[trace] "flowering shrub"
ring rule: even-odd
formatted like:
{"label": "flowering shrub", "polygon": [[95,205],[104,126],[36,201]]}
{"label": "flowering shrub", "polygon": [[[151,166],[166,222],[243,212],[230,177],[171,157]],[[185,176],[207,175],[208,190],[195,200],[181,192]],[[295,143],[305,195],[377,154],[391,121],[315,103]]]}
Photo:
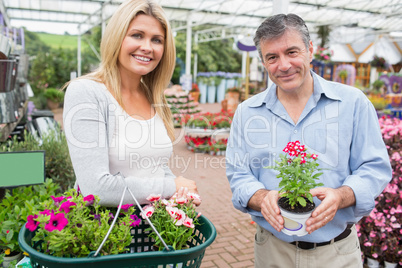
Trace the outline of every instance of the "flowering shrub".
{"label": "flowering shrub", "polygon": [[100,207],[98,203],[99,197],[91,195],[83,196],[73,188],[61,196],[52,198],[41,203],[41,208],[32,215],[28,216],[26,228],[35,234],[32,240],[34,247],[36,242],[40,241],[40,248],[36,247],[36,249],[47,254],[60,257],[87,257],[91,251],[96,251],[105,237],[115,216],[118,218],[108,238],[100,251],[100,255],[108,255],[122,253],[126,252],[127,248],[130,245],[132,238],[129,230],[134,226],[138,226],[141,220],[134,213],[135,210],[132,204],[128,204],[121,207],[120,215],[116,215],[117,209]]}
{"label": "flowering shrub", "polygon": [[280,155],[280,161],[276,161],[276,165],[272,167],[267,167],[280,171],[276,178],[283,178],[279,184],[280,189],[279,192],[281,196],[287,198],[290,205],[293,208],[299,204],[303,207],[305,207],[307,203],[305,197],[312,203],[313,201],[313,197],[309,192],[312,188],[324,185],[321,183],[316,183],[316,181],[323,172],[317,173],[319,164],[316,162],[318,155],[307,153],[307,148],[298,141],[294,142],[289,142],[283,150],[286,153]]}
{"label": "flowering shrub", "polygon": [[331,58],[333,54],[333,51],[328,48],[326,48],[318,46],[314,53],[314,58],[319,61],[327,62],[331,61]]}
{"label": "flowering shrub", "polygon": [[[186,198],[177,198],[175,194],[170,200],[162,199],[160,195],[150,195],[147,199],[152,202],[151,204],[143,207],[144,213],[141,213],[142,218],[145,219],[145,215],[148,217],[167,245],[171,246],[176,250],[185,249],[187,246],[187,241],[194,236],[193,232],[195,225],[198,225],[198,219],[201,214],[196,212],[193,201],[200,199],[199,195],[192,193],[188,193]],[[144,231],[152,231],[149,235],[151,237],[155,240],[155,244],[158,250],[163,250],[164,246],[162,242],[154,231],[150,227]]]}
{"label": "flowering shrub", "polygon": [[375,207],[369,216],[363,218],[357,225],[359,239],[364,256],[395,263],[402,265],[402,261],[400,257],[402,254],[402,246],[400,242],[400,238],[402,234],[401,223],[402,225],[402,193],[400,190],[402,187],[402,132],[402,121],[396,118],[381,117],[379,121],[383,138],[388,150],[393,171],[392,180],[378,197],[375,202]]}

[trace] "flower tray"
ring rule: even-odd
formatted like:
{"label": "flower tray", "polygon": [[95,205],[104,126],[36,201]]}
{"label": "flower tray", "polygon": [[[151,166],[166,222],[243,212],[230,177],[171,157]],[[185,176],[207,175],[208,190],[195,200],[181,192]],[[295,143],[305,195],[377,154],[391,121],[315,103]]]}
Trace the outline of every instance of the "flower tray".
{"label": "flower tray", "polygon": [[19,244],[22,249],[29,254],[31,262],[32,268],[87,268],[92,267],[103,268],[117,268],[121,267],[130,268],[155,268],[192,267],[190,268],[200,267],[205,250],[214,240],[216,236],[216,230],[212,223],[204,216],[200,216],[199,221],[200,225],[197,225],[194,230],[195,236],[188,243],[189,248],[184,250],[156,251],[151,251],[155,241],[148,237],[149,232],[144,230],[150,226],[143,220],[139,226],[135,227],[130,231],[133,239],[130,247],[130,253],[104,256],[77,258],[68,258],[56,257],[40,252],[40,245],[32,245],[31,240],[34,234],[28,230],[23,226],[20,231],[19,236]]}

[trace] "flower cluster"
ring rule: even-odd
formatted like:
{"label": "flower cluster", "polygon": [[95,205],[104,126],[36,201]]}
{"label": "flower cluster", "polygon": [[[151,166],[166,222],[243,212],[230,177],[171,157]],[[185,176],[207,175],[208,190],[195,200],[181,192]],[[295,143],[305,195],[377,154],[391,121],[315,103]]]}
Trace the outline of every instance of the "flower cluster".
{"label": "flower cluster", "polygon": [[377,56],[378,55],[375,55],[370,63],[371,66],[383,69],[388,69],[388,65],[385,59],[385,58]]}
{"label": "flower cluster", "polygon": [[400,190],[402,187],[402,138],[402,121],[396,118],[381,117],[379,120],[381,130],[384,141],[387,147],[393,172],[391,181],[384,190],[377,198],[375,202],[375,207],[369,216],[363,218],[357,225],[359,238],[363,254],[367,257],[378,259],[380,261],[384,260],[389,262],[402,264],[401,256],[402,254],[402,246],[400,242],[400,238],[402,234],[402,193]]}
{"label": "flower cluster", "polygon": [[[105,237],[111,225],[114,218],[118,217],[116,223],[113,228],[100,253],[104,255],[123,253],[127,251],[132,239],[130,232],[131,228],[139,225],[141,220],[134,213],[135,210],[132,204],[128,204],[121,207],[120,215],[116,215],[117,208],[105,208],[99,206],[99,197],[91,195],[84,196],[74,189],[71,189],[62,196],[57,197],[53,196],[51,200],[47,200],[41,203],[41,208],[32,215],[28,216],[25,227],[30,231],[35,233],[32,239],[32,246],[45,253],[60,257],[87,257],[91,251],[96,251]],[[40,242],[40,248],[36,247],[36,242]]]}
{"label": "flower cluster", "polygon": [[204,137],[196,136],[194,137],[187,135],[185,137],[186,144],[187,142],[188,149],[194,152],[201,152],[213,154],[218,155],[224,155],[226,150],[227,144],[227,138],[215,139],[210,136],[202,136]]}
{"label": "flower cluster", "polygon": [[[143,207],[144,213],[141,213],[142,218],[148,217],[167,245],[171,246],[176,250],[187,248],[187,243],[194,235],[193,233],[195,226],[199,224],[198,219],[201,214],[195,211],[194,201],[200,201],[200,196],[194,193],[188,193],[186,197],[177,198],[176,194],[169,199],[170,200],[162,199],[160,195],[150,195],[147,199],[152,203]],[[145,229],[152,232],[148,235],[155,240],[155,244],[159,250],[164,250],[164,245],[157,235],[151,228]]]}
{"label": "flower cluster", "polygon": [[326,48],[318,46],[314,53],[314,58],[319,61],[328,62],[330,62],[333,55],[333,51],[328,48]]}
{"label": "flower cluster", "polygon": [[232,112],[222,110],[218,113],[209,113],[209,112],[192,115],[188,115],[183,117],[183,122],[187,127],[192,128],[215,129],[230,128],[233,119],[234,113]]}
{"label": "flower cluster", "polygon": [[317,160],[318,155],[308,153],[305,145],[300,144],[299,140],[294,142],[289,142],[283,150],[286,153],[280,155],[280,161],[276,161],[276,165],[272,167],[267,167],[280,171],[276,178],[283,178],[279,184],[279,192],[281,196],[287,198],[291,207],[294,207],[300,204],[303,208],[307,204],[306,199],[313,203],[313,198],[309,191],[315,187],[324,185],[321,183],[317,183],[316,181],[322,173],[315,173],[319,170]]}

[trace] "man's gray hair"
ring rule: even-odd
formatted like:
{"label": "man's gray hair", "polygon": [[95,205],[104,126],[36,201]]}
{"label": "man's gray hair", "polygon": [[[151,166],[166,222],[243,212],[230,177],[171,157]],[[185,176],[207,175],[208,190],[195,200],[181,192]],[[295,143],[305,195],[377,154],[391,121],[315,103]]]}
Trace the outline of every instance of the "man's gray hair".
{"label": "man's gray hair", "polygon": [[280,37],[288,30],[295,30],[300,33],[302,39],[307,49],[309,47],[310,39],[309,31],[303,19],[295,14],[289,14],[279,14],[271,16],[264,20],[257,30],[254,37],[254,42],[262,61],[264,61],[262,56],[260,44],[264,41],[275,39]]}

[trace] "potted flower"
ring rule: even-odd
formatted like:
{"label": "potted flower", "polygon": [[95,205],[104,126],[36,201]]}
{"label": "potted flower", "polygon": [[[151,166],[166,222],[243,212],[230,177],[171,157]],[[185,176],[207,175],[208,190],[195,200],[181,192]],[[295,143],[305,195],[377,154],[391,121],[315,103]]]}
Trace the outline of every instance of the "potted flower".
{"label": "potted flower", "polygon": [[45,96],[47,100],[47,104],[49,108],[50,109],[52,110],[57,109],[64,100],[64,91],[56,89],[57,88],[49,88],[44,92],[44,96]]}
{"label": "potted flower", "polygon": [[239,88],[235,86],[234,87],[228,88],[226,92],[227,106],[227,110],[229,111],[233,111],[236,109],[240,99],[240,88]]}
{"label": "potted flower", "polygon": [[305,228],[305,222],[310,216],[315,207],[311,193],[309,191],[313,188],[324,185],[316,182],[322,173],[318,167],[320,165],[316,162],[318,155],[307,153],[307,147],[298,141],[293,142],[289,142],[284,149],[285,154],[280,154],[280,160],[276,162],[275,166],[267,167],[279,171],[277,178],[281,178],[279,185],[279,193],[281,198],[277,201],[285,221],[284,228],[282,230],[285,234],[301,236],[308,234]]}
{"label": "potted flower", "polygon": [[1,224],[0,233],[0,264],[3,260],[3,267],[8,267],[8,265],[11,261],[20,259],[22,256],[22,251],[20,248],[18,240],[19,231],[26,222],[28,216],[42,200],[48,198],[55,193],[59,186],[49,179],[46,182],[40,185],[19,187],[12,189],[11,191],[7,190],[4,197],[0,203],[0,220]]}
{"label": "potted flower", "polygon": [[198,85],[196,83],[192,83],[192,88],[189,92],[189,96],[190,96],[192,100],[198,103],[200,95],[200,91]]}
{"label": "potted flower", "polygon": [[342,83],[346,83],[345,82],[348,76],[348,71],[345,69],[343,69],[339,71],[338,75],[341,80]]}
{"label": "potted flower", "polygon": [[[195,226],[199,224],[198,219],[201,215],[201,213],[197,213],[195,209],[194,201],[200,199],[200,196],[194,193],[188,193],[186,197],[179,198],[175,195],[168,200],[162,199],[160,195],[150,195],[147,199],[152,203],[143,207],[144,213],[141,213],[142,218],[148,217],[166,244],[173,247],[174,251],[188,248],[187,242],[196,235],[193,233]],[[164,245],[157,234],[151,228],[144,230],[152,232],[148,235],[155,240],[155,248],[160,251],[164,249]]]}
{"label": "potted flower", "polygon": [[120,215],[116,215],[116,208],[107,208],[99,206],[99,197],[91,195],[84,196],[78,191],[74,189],[70,189],[63,195],[57,197],[53,196],[41,203],[41,207],[28,217],[25,228],[32,232],[31,247],[45,254],[51,255],[55,257],[73,257],[75,258],[86,257],[93,251],[97,251],[109,230],[114,218],[118,217],[115,225],[114,225],[108,238],[103,245],[99,253],[102,255],[107,255],[123,253],[127,253],[127,248],[131,243],[132,237],[130,233],[131,228],[139,225],[141,220],[134,213],[135,210],[132,204],[123,205],[120,211]]}

